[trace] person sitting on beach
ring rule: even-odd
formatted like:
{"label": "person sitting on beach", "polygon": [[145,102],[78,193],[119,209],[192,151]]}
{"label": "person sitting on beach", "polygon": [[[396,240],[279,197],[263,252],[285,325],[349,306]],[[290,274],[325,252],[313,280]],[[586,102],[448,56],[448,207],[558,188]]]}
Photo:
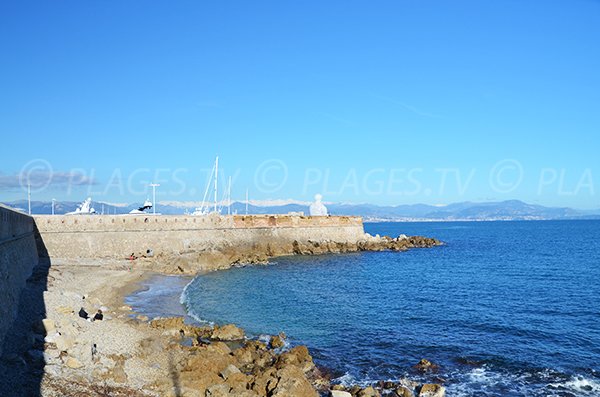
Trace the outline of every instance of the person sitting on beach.
{"label": "person sitting on beach", "polygon": [[89,317],[88,313],[85,311],[83,307],[81,307],[79,313],[78,312],[79,317],[80,317],[84,319],[88,319]]}
{"label": "person sitting on beach", "polygon": [[133,260],[137,259],[137,258],[134,253],[131,253],[130,258],[129,256],[129,260],[133,261]]}
{"label": "person sitting on beach", "polygon": [[99,321],[103,320],[103,315],[102,310],[99,309],[95,315],[94,314],[93,320],[97,320]]}

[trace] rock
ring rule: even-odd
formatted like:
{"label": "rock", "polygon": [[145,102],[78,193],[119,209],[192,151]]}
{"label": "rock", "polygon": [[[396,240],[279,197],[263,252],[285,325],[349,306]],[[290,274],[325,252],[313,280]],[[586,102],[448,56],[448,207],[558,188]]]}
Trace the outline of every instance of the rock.
{"label": "rock", "polygon": [[237,368],[237,367],[232,364],[229,364],[224,370],[220,372],[221,377],[226,380],[233,374],[237,374],[242,372]]}
{"label": "rock", "polygon": [[431,372],[439,370],[439,366],[433,363],[426,359],[422,359],[413,367],[416,369],[421,372]]}
{"label": "rock", "polygon": [[212,339],[228,341],[231,341],[244,339],[245,334],[243,329],[239,328],[232,324],[228,324],[220,327],[216,325],[213,330],[211,336]]}
{"label": "rock", "polygon": [[65,364],[66,366],[73,369],[77,369],[83,367],[83,364],[77,359],[73,357],[70,356],[66,359]]}
{"label": "rock", "polygon": [[275,349],[283,347],[285,344],[285,343],[282,337],[278,335],[274,335],[276,336],[272,336],[270,341],[270,345],[272,349]]}
{"label": "rock", "polygon": [[445,395],[445,388],[442,386],[438,384],[423,384],[423,385],[420,390],[418,396],[421,397],[444,397]]}
{"label": "rock", "polygon": [[228,345],[224,343],[219,341],[220,342],[215,342],[208,345],[207,350],[209,351],[213,351],[223,355],[227,355],[231,353],[231,350]]}
{"label": "rock", "polygon": [[330,396],[333,397],[352,397],[352,395],[348,392],[340,390],[330,390]]}
{"label": "rock", "polygon": [[150,319],[147,316],[143,315],[139,315],[135,317],[140,321],[145,322],[146,322]]}
{"label": "rock", "polygon": [[359,392],[357,396],[360,397],[380,397],[380,393],[375,389],[371,386],[368,387],[363,389]]}
{"label": "rock", "polygon": [[46,335],[49,335],[56,332],[56,326],[53,320],[46,318],[42,320],[42,324]]}
{"label": "rock", "polygon": [[303,370],[304,372],[308,372],[314,368],[314,363],[312,358],[310,355],[306,346],[297,346],[288,351],[283,353],[278,357],[276,365],[277,368],[282,368],[286,366],[291,365],[297,366]]}
{"label": "rock", "polygon": [[402,386],[395,390],[396,395],[399,397],[414,397],[414,393],[406,387]]}
{"label": "rock", "polygon": [[230,386],[226,384],[216,384],[207,388],[206,393],[206,397],[232,397],[229,392],[230,392]]}
{"label": "rock", "polygon": [[318,397],[318,394],[306,377],[302,369],[294,365],[290,365],[278,371],[277,372],[278,379],[277,384],[270,397]]}
{"label": "rock", "polygon": [[345,391],[346,389],[343,385],[339,384],[335,384],[331,386],[331,390],[340,391]]}

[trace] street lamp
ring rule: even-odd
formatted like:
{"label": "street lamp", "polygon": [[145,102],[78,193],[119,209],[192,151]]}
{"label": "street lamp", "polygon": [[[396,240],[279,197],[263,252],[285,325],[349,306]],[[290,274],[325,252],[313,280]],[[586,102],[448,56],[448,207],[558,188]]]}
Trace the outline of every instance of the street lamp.
{"label": "street lamp", "polygon": [[153,215],[157,214],[156,213],[156,196],[155,191],[156,193],[156,187],[160,186],[161,185],[156,183],[152,183],[148,185],[151,186],[153,190],[153,207],[152,205],[153,211]]}

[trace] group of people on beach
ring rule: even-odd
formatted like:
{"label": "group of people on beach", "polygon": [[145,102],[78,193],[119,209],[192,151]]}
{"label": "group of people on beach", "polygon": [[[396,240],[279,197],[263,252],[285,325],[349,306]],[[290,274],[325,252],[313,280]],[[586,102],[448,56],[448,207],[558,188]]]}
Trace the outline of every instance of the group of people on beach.
{"label": "group of people on beach", "polygon": [[92,322],[95,321],[100,321],[104,319],[103,313],[101,309],[98,309],[98,310],[93,317],[90,317],[86,310],[82,307],[81,307],[79,312],[78,315],[82,318]]}

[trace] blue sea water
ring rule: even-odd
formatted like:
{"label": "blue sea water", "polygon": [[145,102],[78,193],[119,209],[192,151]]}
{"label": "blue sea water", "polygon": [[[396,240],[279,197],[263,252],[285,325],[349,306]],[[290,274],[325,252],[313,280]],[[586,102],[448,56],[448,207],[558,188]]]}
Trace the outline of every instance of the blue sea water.
{"label": "blue sea water", "polygon": [[[435,237],[445,242],[445,246],[401,252],[381,252],[277,258],[270,265],[231,269],[198,276],[186,288],[181,298],[189,314],[198,319],[219,323],[235,323],[254,335],[286,332],[292,344],[306,344],[319,364],[330,369],[339,382],[360,383],[406,377],[430,381],[444,381],[449,396],[600,396],[600,221],[529,221],[525,222],[384,223],[364,224],[368,233],[395,236],[403,234]],[[439,373],[423,376],[415,372],[413,367],[423,357],[440,365]]]}

